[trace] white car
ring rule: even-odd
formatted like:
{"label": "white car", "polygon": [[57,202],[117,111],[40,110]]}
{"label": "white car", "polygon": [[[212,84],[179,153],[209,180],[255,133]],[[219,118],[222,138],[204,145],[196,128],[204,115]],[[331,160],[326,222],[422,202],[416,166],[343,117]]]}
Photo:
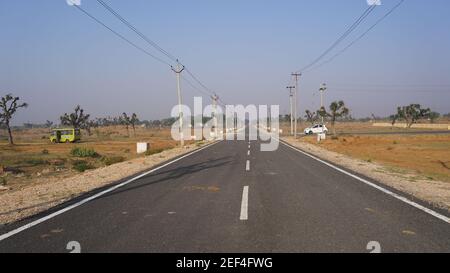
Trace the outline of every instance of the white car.
{"label": "white car", "polygon": [[328,130],[326,126],[321,124],[316,124],[315,126],[309,127],[304,130],[304,133],[307,135],[311,134],[328,133]]}

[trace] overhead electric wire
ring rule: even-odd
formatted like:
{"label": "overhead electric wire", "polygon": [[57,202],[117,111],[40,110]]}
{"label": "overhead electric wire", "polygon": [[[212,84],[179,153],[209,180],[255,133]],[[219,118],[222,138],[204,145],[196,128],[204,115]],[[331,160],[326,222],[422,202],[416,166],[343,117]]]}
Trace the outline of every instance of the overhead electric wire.
{"label": "overhead electric wire", "polygon": [[215,92],[212,91],[206,86],[194,75],[193,74],[187,67],[185,70],[193,79],[209,93],[211,94],[209,95],[215,95]]}
{"label": "overhead electric wire", "polygon": [[365,36],[374,28],[380,23],[397,9],[404,1],[405,0],[401,0],[383,16],[379,19],[370,27],[364,32],[350,43],[344,48],[334,55],[329,59],[318,65],[307,70],[309,71],[317,69],[323,66],[324,65],[329,63],[342,54],[360,40]]}
{"label": "overhead electric wire", "polygon": [[150,39],[145,35],[141,32],[129,22],[125,19],[117,12],[102,0],[98,0],[96,1],[100,4],[112,14],[122,22],[129,28],[144,40],[156,49],[162,53],[170,59],[175,62],[178,62],[178,59],[158,45],[158,44]]}
{"label": "overhead electric wire", "polygon": [[[102,0],[95,0],[123,23],[130,29],[134,32],[141,38],[157,50],[159,51],[173,61],[180,64],[179,58],[175,57],[170,53],[164,49],[145,35],[140,31],[132,24],[123,17],[115,10],[107,4]],[[186,67],[185,70],[192,78],[196,82],[211,95],[215,95],[215,93],[204,84]],[[194,85],[190,82],[189,83],[190,85]]]}
{"label": "overhead electric wire", "polygon": [[104,27],[123,40],[135,48],[147,55],[160,62],[169,66],[172,66],[167,62],[157,57],[149,52],[143,48],[134,43],[125,37],[121,34],[114,30],[98,19],[94,16],[89,13],[78,5],[72,5],[75,7],[93,20]]}
{"label": "overhead electric wire", "polygon": [[190,81],[185,77],[183,76],[181,76],[182,79],[195,90],[203,94],[204,95],[209,96],[212,95],[208,93],[197,87]]}
{"label": "overhead electric wire", "polygon": [[303,72],[317,63],[331,51],[345,39],[351,32],[358,27],[371,12],[375,9],[376,5],[372,5],[367,8],[359,18],[346,30],[335,42],[320,55],[310,63],[299,70],[296,72]]}

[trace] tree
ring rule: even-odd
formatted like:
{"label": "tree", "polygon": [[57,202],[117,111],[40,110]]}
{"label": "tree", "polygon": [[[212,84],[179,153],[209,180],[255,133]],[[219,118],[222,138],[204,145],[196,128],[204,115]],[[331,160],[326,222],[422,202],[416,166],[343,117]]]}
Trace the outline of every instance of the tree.
{"label": "tree", "polygon": [[130,117],[124,112],[120,118],[122,124],[126,126],[127,133],[128,137],[130,136],[129,133]]}
{"label": "tree", "polygon": [[135,134],[135,128],[136,124],[140,121],[139,120],[134,112],[131,116],[129,116],[124,112],[122,115],[121,120],[123,125],[124,124],[126,127],[128,136],[130,136],[129,133],[129,126],[132,126],[134,136]]}
{"label": "tree", "polygon": [[0,103],[0,125],[5,126],[8,132],[9,139],[9,144],[12,145],[14,144],[12,133],[10,125],[10,122],[13,116],[19,108],[25,108],[29,105],[26,103],[18,103],[20,99],[19,97],[13,97],[12,94],[8,94],[1,98]]}
{"label": "tree", "polygon": [[84,129],[87,131],[87,132],[89,136],[92,135],[91,129],[94,128],[98,127],[99,125],[97,121],[89,120],[87,121],[79,128]]}
{"label": "tree", "polygon": [[331,103],[329,108],[330,112],[326,111],[325,107],[322,107],[319,111],[319,115],[323,117],[330,117],[333,134],[336,135],[335,126],[335,122],[337,118],[344,117],[348,115],[349,114],[349,110],[345,105],[345,104],[342,100],[340,101],[336,101]]}
{"label": "tree", "polygon": [[391,115],[389,118],[391,121],[391,125],[394,126],[399,117],[398,114],[393,114],[395,115]]}
{"label": "tree", "polygon": [[46,120],[45,127],[48,128],[52,128],[54,123],[52,121]]}
{"label": "tree", "polygon": [[66,126],[70,126],[74,128],[76,128],[85,129],[90,116],[89,114],[84,114],[84,110],[79,106],[81,105],[77,105],[74,110],[74,113],[69,114],[65,113],[64,115],[60,117],[61,124]]}
{"label": "tree", "polygon": [[313,125],[317,119],[319,115],[318,112],[312,112],[309,110],[305,110],[305,114],[304,118],[305,117],[307,122],[309,122]]}
{"label": "tree", "polygon": [[428,117],[430,121],[430,123],[434,123],[440,116],[440,113],[436,112],[432,111],[434,112],[430,112],[428,115]]}
{"label": "tree", "polygon": [[139,121],[139,119],[138,119],[136,114],[134,113],[133,113],[130,119],[130,123],[133,129],[133,134],[136,135],[135,130],[135,126]]}
{"label": "tree", "polygon": [[430,109],[428,108],[425,109],[421,108],[420,104],[411,104],[407,106],[402,106],[397,108],[397,113],[398,117],[403,119],[407,122],[407,127],[409,128],[420,119],[428,117],[430,114]]}

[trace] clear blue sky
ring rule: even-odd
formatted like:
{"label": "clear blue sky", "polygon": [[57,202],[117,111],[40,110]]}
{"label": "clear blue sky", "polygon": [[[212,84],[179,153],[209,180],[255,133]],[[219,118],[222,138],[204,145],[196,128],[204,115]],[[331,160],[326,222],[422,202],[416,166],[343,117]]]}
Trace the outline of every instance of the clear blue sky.
{"label": "clear blue sky", "polygon": [[[310,62],[331,44],[367,7],[366,0],[326,1],[274,0],[270,1],[254,0],[191,0],[157,1],[137,0],[129,1],[109,0],[108,3],[149,37],[172,54],[177,56],[209,87],[217,92],[225,102],[236,104],[280,104],[282,113],[287,113],[288,96],[285,88],[290,79],[289,74]],[[167,117],[176,101],[175,77],[169,68],[144,55],[119,39],[63,0],[39,1],[0,1],[0,95],[11,92],[30,104],[29,108],[19,112],[14,123],[43,122],[47,119],[56,121],[61,114],[80,104],[93,116],[117,115],[123,112],[136,112],[142,120]],[[358,43],[330,64],[304,75],[301,81],[300,110],[319,108],[318,86],[323,82],[329,83],[325,102],[342,98],[351,109],[354,116],[387,115],[395,111],[395,106],[417,102],[442,113],[450,112],[450,16],[450,2],[445,0],[407,0],[403,5]],[[82,7],[140,45],[146,45],[93,0],[83,0]],[[357,35],[396,4],[398,0],[384,0],[349,40]],[[197,93],[185,84],[183,90],[184,100],[189,104]]]}

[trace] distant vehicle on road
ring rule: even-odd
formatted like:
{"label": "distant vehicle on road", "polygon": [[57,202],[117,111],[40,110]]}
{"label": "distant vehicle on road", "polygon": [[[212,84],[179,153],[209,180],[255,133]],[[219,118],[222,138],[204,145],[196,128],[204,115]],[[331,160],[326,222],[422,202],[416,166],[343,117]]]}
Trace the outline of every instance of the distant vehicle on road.
{"label": "distant vehicle on road", "polygon": [[328,130],[326,126],[321,124],[316,124],[315,126],[309,127],[304,130],[304,133],[307,135],[311,134],[328,133]]}
{"label": "distant vehicle on road", "polygon": [[60,129],[53,129],[50,136],[50,141],[53,143],[72,143],[81,140],[81,134],[80,129],[67,128],[64,128]]}

